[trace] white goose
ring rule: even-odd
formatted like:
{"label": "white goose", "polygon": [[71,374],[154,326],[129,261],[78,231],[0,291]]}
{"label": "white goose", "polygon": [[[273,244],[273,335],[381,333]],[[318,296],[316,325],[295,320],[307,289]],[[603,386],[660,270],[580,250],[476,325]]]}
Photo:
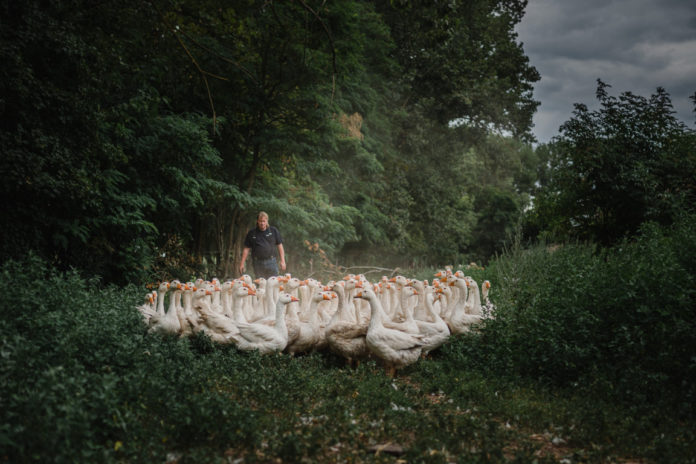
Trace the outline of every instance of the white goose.
{"label": "white goose", "polygon": [[208,316],[226,317],[213,310],[211,304],[212,291],[207,288],[202,287],[194,291],[192,306],[195,312],[199,313],[201,318],[201,324],[193,325],[194,320],[190,320],[193,326],[194,333],[203,332],[213,341],[220,344],[230,344],[230,339],[208,325]]}
{"label": "white goose", "polygon": [[235,323],[242,322],[242,323],[251,322],[247,320],[244,310],[245,306],[245,301],[249,300],[249,296],[253,297],[257,294],[251,287],[240,281],[236,281],[231,292],[230,308],[231,314],[231,318]]}
{"label": "white goose", "polygon": [[[332,291],[327,286],[322,293],[323,293],[329,297],[327,300],[324,296],[323,300],[318,302],[315,308],[318,316],[318,322],[319,326],[318,331],[319,337],[317,342],[315,345],[315,350],[323,350],[328,348],[328,341],[326,335],[326,329],[330,321],[333,314],[332,310],[332,306],[334,302],[338,297],[336,293]],[[310,305],[310,311],[313,306],[314,305]]]}
{"label": "white goose", "polygon": [[253,311],[254,315],[259,314],[264,314],[266,305],[266,298],[267,280],[263,276],[254,280],[254,284],[256,285],[256,295],[255,299],[252,299],[252,303]]}
{"label": "white goose", "polygon": [[298,313],[301,319],[306,322],[309,315],[308,311],[310,304],[310,299],[313,293],[311,288],[307,279],[301,281],[298,290],[299,305],[300,307]]}
{"label": "white goose", "polygon": [[447,324],[434,309],[434,300],[440,296],[435,294],[435,288],[431,286],[424,287],[425,299],[425,306],[429,316],[433,322],[415,319],[421,334],[427,337],[426,342],[421,349],[424,355],[439,347],[447,341],[450,335],[450,330]]}
{"label": "white goose", "polygon": [[365,338],[368,326],[364,324],[358,324],[354,319],[354,313],[352,305],[349,307],[346,300],[346,295],[345,284],[342,282],[337,282],[331,289],[337,294],[338,302],[338,306],[326,329],[326,339],[331,350],[347,359],[349,365],[353,365],[354,361],[357,361],[368,356],[369,352],[366,343]]}
{"label": "white goose", "polygon": [[177,288],[176,288],[170,297],[169,306],[163,317],[158,314],[154,315],[150,320],[150,324],[149,332],[153,333],[170,334],[178,334],[182,328],[178,316],[177,299],[180,298],[182,290],[180,282],[176,281],[172,281]]}
{"label": "white goose", "polygon": [[394,284],[392,291],[393,298],[391,303],[392,307],[390,315],[391,319],[396,321],[405,319],[405,309],[402,305],[403,302],[402,289],[410,283],[409,279],[402,275],[398,275],[389,279],[389,282]]}
{"label": "white goose", "polygon": [[426,320],[428,313],[425,307],[425,289],[428,284],[428,280],[420,280],[412,279],[410,283],[411,286],[416,289],[418,295],[418,299],[416,304],[413,310],[413,317],[422,320]]}
{"label": "white goose", "polygon": [[317,292],[311,297],[310,306],[308,310],[310,319],[306,322],[299,320],[298,325],[299,332],[296,338],[287,344],[286,351],[293,355],[298,353],[307,352],[313,349],[319,342],[323,331],[321,330],[318,311],[318,303],[322,301],[330,301],[332,297],[330,294],[323,292]]}
{"label": "white goose", "polygon": [[211,292],[212,290],[212,303],[211,308],[220,313],[224,312],[223,311],[222,298],[222,291],[220,282],[218,278],[214,277],[210,280],[210,284],[212,287]]}
{"label": "white goose", "polygon": [[460,291],[460,295],[447,321],[452,334],[459,334],[468,332],[473,324],[480,322],[481,318],[481,314],[473,314],[469,312],[473,305],[473,301],[470,302],[474,292],[472,290],[470,296],[470,282],[468,279],[456,278],[451,285],[457,286]]}
{"label": "white goose", "polygon": [[391,318],[392,313],[391,302],[391,292],[390,288],[392,284],[388,280],[386,276],[383,276],[380,282],[378,283],[379,291],[377,294],[380,299],[383,308],[386,314]]}
{"label": "white goose", "polygon": [[469,291],[469,297],[467,301],[466,308],[467,313],[472,315],[479,316],[479,318],[483,318],[483,309],[481,303],[479,288],[477,283],[474,279],[470,277],[466,277],[468,285]]}
{"label": "white goose", "polygon": [[164,281],[159,283],[157,291],[157,314],[162,318],[165,314],[164,304],[165,296],[172,285],[168,281]]}
{"label": "white goose", "polygon": [[266,289],[264,301],[262,307],[257,307],[254,312],[253,316],[249,320],[249,322],[255,322],[264,319],[268,319],[274,321],[275,309],[279,293],[279,287],[283,282],[284,278],[273,276],[266,279]]}
{"label": "white goose", "polygon": [[157,297],[157,291],[148,292],[145,296],[145,302],[142,304],[135,307],[140,313],[144,320],[145,324],[149,326],[149,322],[152,316],[157,313],[156,305]]}
{"label": "white goose", "polygon": [[319,306],[322,311],[320,312],[321,316],[322,325],[327,327],[338,308],[338,295],[332,290],[334,285],[335,285],[335,281],[331,281],[321,289],[324,291],[332,293],[332,301],[328,302],[328,304],[324,303],[320,304]]}
{"label": "white goose", "polygon": [[221,312],[228,317],[232,317],[232,294],[235,283],[231,280],[227,280],[220,285],[220,289],[222,310]]}
{"label": "white goose", "polygon": [[[228,339],[232,335],[239,334],[238,323],[243,323],[244,321],[230,318],[215,311],[210,311],[205,308],[200,308],[201,314],[205,322],[209,329]],[[235,312],[237,317],[242,313],[241,307],[243,303],[242,299],[255,294],[254,290],[246,286],[235,286],[235,290],[233,296],[236,308]]]}
{"label": "white goose", "polygon": [[[252,298],[246,298],[242,300],[242,310],[244,314],[244,318],[249,321],[254,319],[257,309]],[[249,274],[243,274],[240,278],[235,281],[235,285],[240,285],[249,287],[255,289],[255,286],[253,280]]]}
{"label": "white goose", "polygon": [[451,320],[452,315],[455,311],[456,306],[461,302],[462,306],[466,300],[466,295],[463,295],[460,289],[456,294],[458,298],[455,298],[455,294],[453,290],[457,277],[450,277],[448,281],[441,285],[439,281],[432,282],[438,284],[435,288],[440,288],[442,292],[440,300],[441,316],[447,321]]}
{"label": "white goose", "polygon": [[485,302],[483,305],[483,311],[484,317],[495,318],[495,313],[496,307],[490,300],[489,296],[489,292],[491,285],[489,281],[485,280],[482,284],[482,295],[481,295]]}
{"label": "white goose", "polygon": [[314,295],[322,289],[321,282],[320,282],[312,278],[306,278],[303,282],[299,289],[300,295],[300,319],[304,321],[309,321],[311,314],[309,310],[311,306],[311,300]]}
{"label": "white goose", "polygon": [[419,327],[414,318],[413,313],[414,305],[408,300],[411,300],[413,296],[417,296],[418,294],[417,290],[411,286],[403,286],[399,292],[400,298],[400,306],[405,317],[403,321],[396,321],[388,318],[388,316],[381,308],[383,317],[383,326],[413,334],[420,333]]}
{"label": "white goose", "polygon": [[380,302],[375,293],[370,289],[364,289],[355,295],[356,298],[364,298],[369,301],[371,309],[371,316],[365,340],[370,352],[383,361],[390,377],[394,376],[396,369],[409,365],[417,361],[421,354],[421,349],[425,342],[424,336],[412,334],[397,330],[386,328],[383,324],[383,310]]}
{"label": "white goose", "polygon": [[262,354],[281,351],[285,348],[288,342],[288,335],[285,320],[285,314],[286,305],[292,302],[300,300],[287,293],[281,293],[277,301],[275,313],[276,317],[276,321],[273,327],[264,324],[246,323],[238,323],[239,334],[230,335],[230,339],[236,344],[237,348],[243,351],[248,351],[257,350]]}
{"label": "white goose", "polygon": [[300,295],[299,289],[303,282],[299,279],[294,277],[290,277],[282,286],[282,290],[297,298],[299,302],[294,302],[290,303],[290,306],[293,311],[299,318],[300,306]]}
{"label": "white goose", "polygon": [[184,292],[183,304],[186,323],[191,329],[192,334],[196,333],[200,331],[199,326],[202,322],[199,311],[195,308],[198,302],[205,294],[205,289],[203,289],[203,294],[196,295],[198,290],[193,282],[188,282],[184,285],[188,286],[192,290],[189,292]]}
{"label": "white goose", "polygon": [[181,326],[181,337],[189,336],[193,333],[193,329],[192,325],[189,321],[190,318],[194,316],[192,310],[192,299],[194,287],[192,282],[188,282],[182,285],[182,299],[181,306],[178,306],[178,310],[177,312]]}

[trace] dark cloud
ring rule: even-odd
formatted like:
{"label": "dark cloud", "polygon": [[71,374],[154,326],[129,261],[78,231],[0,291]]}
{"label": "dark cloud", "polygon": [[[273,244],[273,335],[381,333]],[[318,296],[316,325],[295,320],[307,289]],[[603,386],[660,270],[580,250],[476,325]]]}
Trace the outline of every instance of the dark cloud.
{"label": "dark cloud", "polygon": [[535,85],[535,96],[542,103],[535,118],[534,132],[541,143],[558,134],[558,127],[570,118],[574,103],[583,103],[592,108],[596,106],[595,91],[598,77],[612,86],[611,93],[615,96],[627,90],[648,97],[659,87],[663,87],[670,93],[677,115],[690,126],[694,126],[693,105],[688,97],[696,91],[696,2],[687,0],[597,0],[578,2],[562,0],[529,0],[527,11],[517,30],[525,51],[541,75],[541,81]]}

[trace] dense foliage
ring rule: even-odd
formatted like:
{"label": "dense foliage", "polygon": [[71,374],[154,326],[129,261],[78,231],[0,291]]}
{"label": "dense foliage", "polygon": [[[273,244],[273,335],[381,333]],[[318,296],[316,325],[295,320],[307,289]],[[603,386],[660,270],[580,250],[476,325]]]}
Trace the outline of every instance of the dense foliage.
{"label": "dense foliage", "polygon": [[402,458],[413,462],[483,462],[573,459],[601,462],[628,457],[644,457],[663,462],[690,462],[696,443],[694,432],[694,313],[694,217],[669,231],[647,226],[637,243],[621,245],[599,258],[580,245],[555,250],[516,251],[495,261],[489,269],[472,269],[474,277],[498,282],[491,295],[499,311],[480,333],[454,337],[430,358],[421,360],[391,381],[372,360],[353,370],[327,351],[293,358],[285,354],[261,356],[214,344],[207,337],[174,338],[148,334],[135,307],[143,291],[134,287],[119,289],[69,273],[58,273],[37,258],[5,263],[1,268],[0,290],[5,296],[0,312],[0,456],[11,462],[147,462],[171,460],[182,462],[218,462],[224,458],[249,462],[288,461],[358,461],[395,462],[395,456],[370,452],[371,445],[399,444]]}
{"label": "dense foliage", "polygon": [[693,211],[696,204],[696,132],[676,119],[669,94],[660,87],[649,99],[626,91],[617,98],[608,94],[608,84],[599,81],[597,91],[600,108],[591,112],[585,104],[576,104],[573,117],[562,125],[560,134],[550,145],[540,149],[539,158],[548,159],[548,166],[543,167],[540,177],[541,186],[536,193],[534,212],[529,216],[533,235],[541,233],[551,240],[590,240],[604,246],[613,244],[625,237],[633,235],[645,221],[655,221],[663,225],[670,225],[684,211]]}
{"label": "dense foliage", "polygon": [[[525,2],[449,2],[432,6],[430,2],[347,0],[336,1],[242,2],[226,8],[205,0],[96,2],[81,0],[50,2],[0,2],[1,105],[2,196],[11,199],[1,211],[0,258],[20,257],[30,248],[63,268],[76,267],[111,282],[125,283],[192,273],[232,277],[243,237],[259,209],[264,209],[285,234],[291,271],[300,272],[323,260],[313,251],[320,248],[330,262],[432,263],[469,257],[483,260],[499,247],[510,224],[516,222],[531,186],[513,182],[536,171],[535,160],[522,156],[517,139],[489,134],[490,127],[527,139],[536,102],[532,99],[531,86],[539,77],[517,42],[514,27],[522,17]],[[496,159],[510,159],[511,176],[492,175],[489,146],[495,146]],[[503,215],[493,219],[492,206],[504,204]]]}
{"label": "dense foliage", "polygon": [[[517,42],[514,28],[524,13],[525,1],[246,1],[227,7],[205,0],[15,2],[0,0],[0,142],[3,207],[0,211],[0,293],[0,461],[23,462],[272,461],[394,461],[388,454],[367,451],[372,444],[403,443],[402,458],[410,462],[476,462],[569,458],[602,461],[641,456],[661,462],[691,462],[695,453],[696,300],[696,135],[675,118],[669,96],[662,88],[648,99],[626,92],[613,98],[600,81],[596,112],[579,103],[552,143],[533,149],[528,143],[535,102],[530,87],[539,77]],[[335,263],[402,267],[432,278],[428,266],[489,260],[518,229],[531,241],[546,240],[553,245],[514,246],[484,267],[470,267],[476,280],[491,279],[498,314],[475,333],[450,339],[431,359],[421,360],[392,382],[370,361],[352,371],[331,354],[260,356],[214,345],[205,336],[183,339],[148,336],[134,307],[142,298],[142,282],[173,277],[232,277],[244,234],[261,208],[284,233],[291,273],[339,276]]]}
{"label": "dense foliage", "polygon": [[696,351],[696,217],[688,215],[669,228],[662,228],[656,223],[644,223],[636,240],[624,240],[612,248],[599,251],[591,246],[577,244],[516,250],[509,256],[495,263],[495,279],[503,287],[497,297],[498,316],[486,324],[486,328],[472,345],[476,355],[470,359],[496,372],[530,376],[561,386],[596,385],[621,401],[643,403],[671,403],[684,414],[693,415],[696,410],[696,390],[691,380],[696,373],[696,363],[693,355]]}

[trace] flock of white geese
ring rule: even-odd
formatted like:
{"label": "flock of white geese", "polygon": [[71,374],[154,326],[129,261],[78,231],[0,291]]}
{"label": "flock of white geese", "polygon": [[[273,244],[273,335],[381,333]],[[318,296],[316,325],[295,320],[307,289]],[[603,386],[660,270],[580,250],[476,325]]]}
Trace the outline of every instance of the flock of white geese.
{"label": "flock of white geese", "polygon": [[214,341],[223,344],[235,344],[238,349],[245,351],[257,350],[261,353],[284,352],[292,354],[329,349],[344,357],[352,364],[371,357],[381,361],[390,376],[394,376],[395,370],[415,362],[422,356],[444,344],[451,335],[465,332],[486,317],[492,317],[495,309],[488,296],[490,281],[484,281],[480,291],[476,281],[461,271],[453,272],[449,269],[437,272],[433,281],[410,279],[400,275],[389,279],[385,276],[378,282],[370,282],[362,275],[348,275],[341,280],[324,283],[311,278],[303,280],[288,275],[252,280],[248,275],[221,283],[216,279],[182,283],[177,280],[160,283],[157,289],[147,294],[145,303],[137,307],[150,332],[183,336],[204,332]]}

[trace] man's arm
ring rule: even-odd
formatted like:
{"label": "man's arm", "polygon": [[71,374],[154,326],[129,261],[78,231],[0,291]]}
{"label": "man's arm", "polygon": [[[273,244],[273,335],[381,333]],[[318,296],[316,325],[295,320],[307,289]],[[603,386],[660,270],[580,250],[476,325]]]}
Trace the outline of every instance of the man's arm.
{"label": "man's arm", "polygon": [[279,264],[281,272],[286,270],[286,266],[284,253],[284,249],[282,243],[277,245],[279,257]]}
{"label": "man's arm", "polygon": [[248,247],[244,247],[239,267],[239,271],[240,275],[244,275],[245,266],[245,262],[251,249]]}

